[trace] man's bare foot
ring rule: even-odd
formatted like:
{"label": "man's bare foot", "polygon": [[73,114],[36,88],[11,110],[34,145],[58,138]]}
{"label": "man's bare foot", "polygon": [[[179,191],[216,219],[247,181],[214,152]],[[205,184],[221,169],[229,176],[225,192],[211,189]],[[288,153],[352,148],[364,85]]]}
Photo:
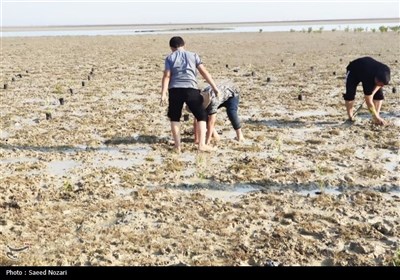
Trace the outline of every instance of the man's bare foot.
{"label": "man's bare foot", "polygon": [[245,139],[242,135],[241,137],[237,138],[239,137],[235,137],[234,139],[239,142],[243,142]]}
{"label": "man's bare foot", "polygon": [[372,122],[373,124],[377,125],[386,126],[387,124],[387,122],[386,121],[382,119],[378,119],[377,121],[377,119],[373,119]]}
{"label": "man's bare foot", "polygon": [[173,152],[176,153],[180,154],[181,152],[181,147],[180,146],[178,147],[175,146],[173,149]]}
{"label": "man's bare foot", "polygon": [[204,145],[198,148],[198,150],[202,152],[211,152],[216,151],[216,148],[209,145]]}

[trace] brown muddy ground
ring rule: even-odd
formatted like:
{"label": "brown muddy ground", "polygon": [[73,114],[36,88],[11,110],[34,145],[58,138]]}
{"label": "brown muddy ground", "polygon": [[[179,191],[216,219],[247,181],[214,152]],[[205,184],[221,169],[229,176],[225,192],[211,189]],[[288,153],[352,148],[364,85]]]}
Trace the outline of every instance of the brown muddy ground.
{"label": "brown muddy ground", "polygon": [[[90,37],[2,38],[1,81],[8,84],[8,90],[1,89],[0,183],[0,265],[115,265],[120,266],[143,265],[307,265],[392,265],[400,249],[399,128],[400,38],[398,33],[352,33],[327,31],[320,33],[262,33],[202,35],[184,34],[188,50],[198,52],[216,80],[232,79],[241,90],[240,114],[246,141],[238,144],[224,110],[219,112],[217,124],[221,137],[215,154],[198,153],[192,139],[191,121],[182,123],[183,154],[174,154],[169,145],[170,129],[165,107],[159,107],[161,78],[170,35]],[[392,68],[392,83],[385,88],[386,99],[381,114],[391,124],[386,127],[372,126],[367,109],[361,109],[355,124],[347,125],[343,100],[345,68],[350,60],[368,55],[385,63]],[[363,103],[360,86],[355,104]],[[46,120],[45,112],[51,113],[52,119]],[[64,105],[60,105],[59,98],[64,98]],[[298,100],[300,92],[305,99]]]}

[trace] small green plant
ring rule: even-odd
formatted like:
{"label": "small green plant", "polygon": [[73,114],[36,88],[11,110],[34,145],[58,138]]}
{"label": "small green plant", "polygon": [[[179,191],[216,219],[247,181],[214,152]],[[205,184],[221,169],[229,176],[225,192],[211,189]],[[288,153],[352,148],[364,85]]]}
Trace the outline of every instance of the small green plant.
{"label": "small green plant", "polygon": [[389,27],[390,30],[394,32],[399,32],[400,30],[400,25],[398,26],[393,26]]}
{"label": "small green plant", "polygon": [[313,31],[312,27],[309,27],[307,31],[309,33],[311,33]]}
{"label": "small green plant", "polygon": [[196,174],[199,179],[206,179],[207,170],[207,162],[206,157],[204,153],[198,153],[195,160],[196,168]]}
{"label": "small green plant", "polygon": [[185,167],[185,163],[176,158],[167,158],[165,161],[166,166],[165,169],[168,172],[173,172],[182,171]]}
{"label": "small green plant", "polygon": [[394,266],[400,267],[400,249],[398,249],[395,254],[395,256],[394,256],[392,261]]}
{"label": "small green plant", "polygon": [[206,179],[206,174],[203,172],[198,172],[197,175],[198,178],[203,180]]}
{"label": "small green plant", "polygon": [[386,26],[380,26],[379,28],[380,32],[382,32],[383,33],[388,31],[388,27]]}
{"label": "small green plant", "polygon": [[71,182],[69,180],[65,180],[63,184],[64,190],[67,192],[71,192],[73,189]]}
{"label": "small green plant", "polygon": [[282,153],[282,141],[280,136],[278,135],[275,140],[275,148],[276,150],[279,154]]}
{"label": "small green plant", "polygon": [[275,140],[274,146],[275,148],[275,153],[277,154],[275,158],[276,162],[281,165],[283,163],[284,159],[282,148],[283,144],[281,137],[278,135]]}
{"label": "small green plant", "polygon": [[152,157],[149,156],[145,158],[145,161],[152,162],[153,162],[156,160]]}
{"label": "small green plant", "polygon": [[55,86],[54,93],[58,94],[62,94],[63,92],[62,86],[59,84],[58,84]]}

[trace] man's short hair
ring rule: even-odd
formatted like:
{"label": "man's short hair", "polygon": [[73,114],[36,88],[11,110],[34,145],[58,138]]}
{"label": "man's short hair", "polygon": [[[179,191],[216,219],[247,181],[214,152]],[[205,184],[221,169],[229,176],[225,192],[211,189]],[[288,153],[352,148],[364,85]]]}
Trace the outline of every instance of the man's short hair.
{"label": "man's short hair", "polygon": [[178,37],[180,36],[176,36],[171,38],[169,44],[171,48],[177,48],[181,47],[185,45],[185,43],[183,39],[184,38]]}

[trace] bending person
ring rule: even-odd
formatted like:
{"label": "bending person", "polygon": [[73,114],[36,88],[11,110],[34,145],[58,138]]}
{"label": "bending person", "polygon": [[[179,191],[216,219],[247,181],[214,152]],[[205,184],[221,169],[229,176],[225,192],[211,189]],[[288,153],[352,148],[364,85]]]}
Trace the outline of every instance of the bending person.
{"label": "bending person", "polygon": [[[207,107],[206,110],[208,114],[207,128],[206,139],[206,144],[209,145],[212,139],[219,140],[219,136],[215,128],[217,112],[219,108],[225,107],[227,115],[236,133],[235,139],[238,141],[243,141],[244,138],[241,127],[241,123],[238,114],[238,109],[240,98],[240,94],[238,89],[233,83],[228,81],[223,81],[225,82],[218,83],[219,93],[218,97],[216,96],[214,91],[212,87],[208,86],[202,90],[201,94],[210,96],[210,103]],[[200,139],[195,133],[195,142]]]}
{"label": "bending person", "polygon": [[385,125],[386,123],[380,116],[380,112],[384,97],[382,89],[383,86],[388,84],[390,80],[390,68],[386,65],[377,61],[370,57],[362,57],[353,61],[347,66],[346,85],[346,92],[343,96],[345,103],[347,113],[349,120],[354,121],[353,109],[357,86],[361,81],[363,89],[365,101],[372,116],[373,123],[380,125]]}

